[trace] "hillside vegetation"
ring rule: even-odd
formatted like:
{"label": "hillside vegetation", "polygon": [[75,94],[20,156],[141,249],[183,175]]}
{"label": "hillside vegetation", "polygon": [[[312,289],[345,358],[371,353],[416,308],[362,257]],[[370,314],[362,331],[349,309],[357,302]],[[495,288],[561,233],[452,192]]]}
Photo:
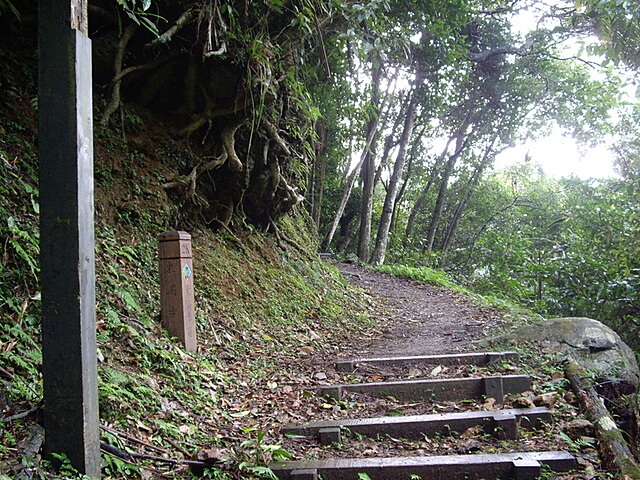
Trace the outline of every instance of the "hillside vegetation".
{"label": "hillside vegetation", "polygon": [[[279,408],[283,396],[300,394],[290,386],[310,384],[312,372],[305,359],[322,348],[337,348],[352,335],[373,329],[366,315],[367,305],[362,295],[346,284],[335,270],[317,257],[317,241],[307,213],[301,208],[277,222],[277,233],[268,234],[249,226],[215,232],[159,186],[171,169],[178,167],[188,153],[149,121],[144,131],[125,140],[117,129],[96,130],[96,197],[97,319],[100,407],[103,441],[123,450],[133,437],[146,444],[133,444],[134,449],[170,459],[156,464],[163,473],[189,476],[189,465],[176,462],[189,457],[201,471],[204,465],[218,465],[208,470],[208,478],[248,477],[271,457],[273,438],[263,433],[289,413]],[[46,475],[36,459],[16,456],[33,433],[41,413],[42,389],[40,375],[39,310],[38,207],[35,64],[11,63],[0,94],[0,231],[2,247],[0,294],[0,411],[5,418],[0,433],[0,478],[11,478],[34,461],[40,475]],[[160,328],[157,249],[159,233],[176,229],[189,230],[193,239],[199,353],[188,354]],[[115,456],[104,454],[106,478],[136,478],[149,473]],[[211,449],[222,448],[218,459]]]}

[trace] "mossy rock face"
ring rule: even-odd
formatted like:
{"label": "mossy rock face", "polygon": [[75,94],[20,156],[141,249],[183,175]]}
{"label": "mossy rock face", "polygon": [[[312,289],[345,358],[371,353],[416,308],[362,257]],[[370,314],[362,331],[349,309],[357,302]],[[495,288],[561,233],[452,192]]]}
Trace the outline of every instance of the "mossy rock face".
{"label": "mossy rock face", "polygon": [[535,324],[521,327],[506,335],[509,339],[530,342],[541,342],[546,347],[558,352],[558,356],[568,356],[574,359],[583,367],[597,376],[619,379],[629,384],[637,391],[640,381],[640,371],[633,351],[620,337],[615,331],[597,320],[581,317],[568,317],[544,320]]}

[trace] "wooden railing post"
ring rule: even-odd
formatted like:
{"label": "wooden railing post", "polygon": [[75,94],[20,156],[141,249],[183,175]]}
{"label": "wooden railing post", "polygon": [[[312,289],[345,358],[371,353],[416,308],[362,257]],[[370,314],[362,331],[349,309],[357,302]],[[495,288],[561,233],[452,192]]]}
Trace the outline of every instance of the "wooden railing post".
{"label": "wooden railing post", "polygon": [[87,0],[39,1],[39,146],[41,279],[42,299],[42,333],[45,445],[45,454],[64,454],[76,469],[91,478],[100,477],[100,452],[96,350],[94,227],[93,144],[91,43],[87,35]]}

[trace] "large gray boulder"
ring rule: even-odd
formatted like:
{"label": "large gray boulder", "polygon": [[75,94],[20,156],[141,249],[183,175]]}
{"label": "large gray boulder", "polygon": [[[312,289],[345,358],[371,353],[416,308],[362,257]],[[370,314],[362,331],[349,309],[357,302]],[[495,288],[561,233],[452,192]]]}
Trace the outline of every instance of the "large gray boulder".
{"label": "large gray boulder", "polygon": [[634,352],[612,329],[596,320],[582,317],[568,317],[544,320],[535,324],[520,327],[505,336],[510,339],[531,342],[535,342],[549,350],[557,352],[560,357],[570,357],[597,377],[622,380],[637,391],[640,381],[640,373]]}

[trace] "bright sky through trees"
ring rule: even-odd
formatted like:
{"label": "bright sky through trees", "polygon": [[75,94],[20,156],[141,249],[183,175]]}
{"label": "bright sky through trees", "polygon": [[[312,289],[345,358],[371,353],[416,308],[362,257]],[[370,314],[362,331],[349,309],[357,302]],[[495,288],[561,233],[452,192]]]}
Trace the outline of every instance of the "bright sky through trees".
{"label": "bright sky through trees", "polygon": [[[604,144],[593,147],[581,145],[569,136],[563,135],[558,128],[548,136],[534,141],[529,141],[524,145],[519,145],[505,151],[496,157],[495,169],[500,169],[512,164],[521,162],[527,157],[530,161],[540,165],[547,176],[555,178],[567,177],[574,175],[582,179],[597,178],[609,178],[618,176],[613,167],[614,159],[612,152]],[[527,9],[521,11],[511,19],[512,31],[517,34],[523,35],[539,26],[539,18],[545,12]],[[584,57],[584,48],[580,48],[573,40],[570,45],[565,42],[564,47],[567,57],[574,56]],[[595,36],[584,40],[585,44],[599,42]],[[627,98],[634,98],[631,92]],[[594,71],[594,76],[600,73]],[[598,59],[588,58],[590,61]]]}
{"label": "bright sky through trees", "polygon": [[613,159],[612,154],[603,144],[595,147],[581,146],[571,138],[563,136],[558,132],[529,144],[514,147],[497,156],[495,168],[500,169],[512,164],[522,162],[528,156],[533,164],[539,164],[547,176],[555,178],[566,177],[574,175],[582,179],[617,177],[613,167]]}

